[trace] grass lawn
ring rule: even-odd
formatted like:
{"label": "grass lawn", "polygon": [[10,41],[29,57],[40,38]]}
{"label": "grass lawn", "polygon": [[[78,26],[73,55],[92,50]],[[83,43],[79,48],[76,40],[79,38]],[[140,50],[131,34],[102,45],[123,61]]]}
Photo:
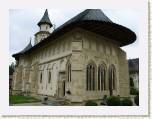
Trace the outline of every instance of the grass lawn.
{"label": "grass lawn", "polygon": [[32,97],[26,96],[14,95],[10,95],[9,98],[9,102],[10,104],[14,104],[27,103],[35,102],[39,102],[41,101]]}

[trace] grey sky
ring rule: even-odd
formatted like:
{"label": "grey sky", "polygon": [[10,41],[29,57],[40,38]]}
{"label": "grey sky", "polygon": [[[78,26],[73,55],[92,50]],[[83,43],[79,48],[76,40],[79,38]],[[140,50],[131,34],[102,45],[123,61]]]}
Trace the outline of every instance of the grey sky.
{"label": "grey sky", "polygon": [[[31,36],[32,38],[32,43],[34,40],[34,34],[39,30],[39,26],[38,28],[37,24],[43,15],[45,10],[43,9],[31,10],[33,9],[23,10],[12,10],[14,9],[10,10],[9,19],[10,22],[9,27],[9,37],[10,41],[9,43],[10,47],[9,51],[10,51],[9,61],[10,63],[14,61],[14,59],[11,55],[21,50],[29,43],[30,39]],[[135,58],[139,57],[138,49],[139,43],[138,36],[139,18],[140,14],[138,11],[130,10],[108,10],[103,10],[103,12],[114,22],[127,27],[129,28],[136,33],[137,37],[137,38],[136,42],[130,45],[123,47],[123,48],[127,53],[127,58]],[[79,13],[83,11],[83,9],[75,10],[70,10],[66,9],[62,10],[58,9],[50,9],[48,10],[51,22],[57,27],[61,25],[65,22]]]}

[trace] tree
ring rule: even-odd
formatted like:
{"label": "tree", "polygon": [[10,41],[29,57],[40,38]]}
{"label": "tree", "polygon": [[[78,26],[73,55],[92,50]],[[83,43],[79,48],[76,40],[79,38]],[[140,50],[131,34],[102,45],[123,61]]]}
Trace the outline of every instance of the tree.
{"label": "tree", "polygon": [[139,95],[137,95],[134,97],[134,101],[137,106],[139,106]]}
{"label": "tree", "polygon": [[130,87],[134,87],[133,77],[132,79],[130,76]]}
{"label": "tree", "polygon": [[13,62],[10,66],[9,64],[9,75],[13,75],[14,69],[15,71],[15,66]]}

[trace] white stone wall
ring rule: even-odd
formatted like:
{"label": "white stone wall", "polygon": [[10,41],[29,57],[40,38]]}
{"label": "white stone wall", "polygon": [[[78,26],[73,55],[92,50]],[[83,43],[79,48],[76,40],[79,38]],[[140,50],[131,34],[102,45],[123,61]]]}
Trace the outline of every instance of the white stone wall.
{"label": "white stone wall", "polygon": [[41,24],[40,27],[40,31],[46,31],[50,32],[50,26],[47,24]]}
{"label": "white stone wall", "polygon": [[37,35],[36,33],[35,40],[35,44],[39,43],[40,42],[44,39],[48,37],[50,34],[48,33],[38,33]]}
{"label": "white stone wall", "polygon": [[[36,94],[39,94],[53,96],[57,96],[62,95],[60,84],[62,85],[62,82],[65,81],[65,91],[70,90],[71,95],[65,94],[64,98],[68,99],[73,102],[79,102],[90,99],[101,99],[105,95],[109,95],[108,80],[108,73],[106,73],[106,90],[101,92],[102,91],[86,91],[86,67],[89,62],[93,61],[97,68],[103,62],[106,66],[107,70],[112,63],[116,69],[116,88],[113,92],[114,95],[129,96],[128,70],[126,56],[125,52],[121,50],[115,41],[108,39],[104,37],[88,31],[78,28],[65,34],[65,35],[34,51],[27,56],[20,58],[19,65],[20,66],[26,67],[27,70],[30,69],[29,75],[30,85],[32,86],[35,81],[36,89],[31,88],[31,91],[35,91]],[[72,70],[71,73],[72,77],[71,82],[67,82],[67,68],[66,66],[70,61]],[[51,73],[51,81],[52,82],[48,83],[48,78],[49,70]],[[43,76],[42,83],[40,83],[40,76],[41,72]],[[34,74],[31,70],[35,70]],[[32,69],[34,67],[37,69]],[[26,80],[26,78],[23,79]],[[97,71],[96,74],[97,76]]]}
{"label": "white stone wall", "polygon": [[[73,84],[75,83],[71,84],[76,87],[73,88],[73,89],[75,93],[75,98],[73,99],[80,100],[97,99],[101,99],[105,94],[108,95],[109,95],[108,83],[108,71],[107,71],[106,76],[106,90],[101,92],[102,91],[95,90],[97,91],[86,91],[86,67],[89,62],[92,61],[95,63],[97,69],[99,65],[103,63],[106,65],[107,70],[108,70],[109,66],[112,64],[114,64],[116,69],[116,80],[117,78],[116,85],[116,90],[113,91],[114,96],[119,94],[119,73],[118,54],[118,46],[113,43],[115,42],[112,42],[104,37],[99,36],[93,33],[82,30],[83,29],[78,29],[78,33],[76,31],[74,39],[72,45],[73,43],[75,47],[72,47],[72,59],[73,73],[72,77],[73,82],[75,81],[77,85],[76,86]],[[97,71],[96,73],[96,81],[97,79]],[[81,30],[81,32],[79,32],[79,30]]]}
{"label": "white stone wall", "polygon": [[[31,65],[33,65],[38,62],[39,66],[39,70],[37,78],[38,86],[37,93],[40,94],[46,95],[53,96],[57,95],[58,91],[58,87],[59,73],[60,71],[64,71],[65,73],[66,68],[67,58],[71,53],[72,52],[71,49],[70,37],[65,36],[61,38],[63,40],[54,41],[56,42],[51,43],[44,47],[39,49],[39,51],[32,52],[34,53],[30,55],[31,57]],[[48,72],[51,71],[51,81],[49,85],[48,81]],[[42,83],[40,83],[40,75],[42,72],[43,76]]]}

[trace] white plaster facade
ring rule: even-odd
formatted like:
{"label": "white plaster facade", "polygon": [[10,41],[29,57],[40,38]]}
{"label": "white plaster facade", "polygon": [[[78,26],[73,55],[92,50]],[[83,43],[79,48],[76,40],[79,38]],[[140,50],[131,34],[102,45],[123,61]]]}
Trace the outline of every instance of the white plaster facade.
{"label": "white plaster facade", "polygon": [[[115,88],[112,89],[112,95],[119,95],[122,97],[129,97],[129,80],[128,63],[126,59],[126,53],[119,47],[119,43],[113,40],[89,31],[76,27],[70,31],[65,33],[59,37],[52,41],[51,38],[49,43],[45,45],[34,50],[27,54],[21,55],[18,60],[18,64],[15,70],[13,77],[14,84],[13,89],[23,92],[28,92],[32,95],[46,95],[50,96],[63,98],[68,100],[71,102],[82,102],[88,100],[97,100],[101,99],[106,95],[110,96],[109,69],[112,64],[115,68],[115,79],[114,77]],[[95,78],[94,90],[86,90],[86,81],[87,77],[86,74],[87,70],[87,66],[90,62],[93,64],[95,68],[94,74]],[[98,68],[101,64],[105,64],[105,90],[97,90],[98,80]],[[68,64],[72,65],[71,66],[70,73],[71,78],[69,82],[68,78],[69,76],[68,73]],[[42,29],[47,31],[45,24],[40,30],[40,36],[44,36],[41,32]],[[36,35],[36,44],[41,41]]]}
{"label": "white plaster facade", "polygon": [[[123,97],[128,97],[129,93],[128,66],[126,58],[126,53],[119,48],[116,44],[109,39],[91,32],[78,28],[77,28],[67,33],[55,41],[29,54],[29,57],[24,56],[20,57],[18,65],[14,74],[15,81],[18,85],[13,88],[18,89],[23,91],[27,90],[26,88],[26,84],[30,84],[30,91],[31,93],[44,95],[53,96],[63,97],[68,99],[73,102],[77,102],[92,99],[99,99],[105,95],[109,95],[108,80],[108,72],[106,72],[106,83],[107,87],[105,91],[86,91],[86,67],[89,62],[93,61],[97,67],[102,63],[106,64],[107,69],[112,63],[116,68],[116,89],[112,91],[114,95],[119,95]],[[67,70],[66,70],[68,62],[70,62],[72,67],[71,72],[72,77],[71,78],[71,82],[68,82],[66,76]],[[63,90],[68,91],[69,89],[72,95],[63,94]],[[51,71],[51,80],[48,84],[48,75]],[[65,80],[65,90],[62,85]],[[40,84],[41,73],[42,75],[42,81]],[[97,71],[96,73],[96,80],[97,78]]]}

